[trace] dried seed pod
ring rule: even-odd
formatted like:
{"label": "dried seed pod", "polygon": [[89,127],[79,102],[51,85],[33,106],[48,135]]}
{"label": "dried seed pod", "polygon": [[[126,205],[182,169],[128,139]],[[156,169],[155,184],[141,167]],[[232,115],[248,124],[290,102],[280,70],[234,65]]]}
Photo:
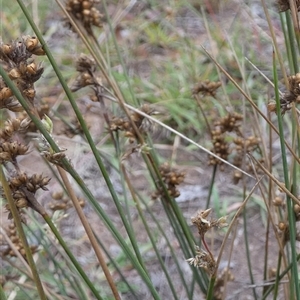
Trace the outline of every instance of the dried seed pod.
{"label": "dried seed pod", "polygon": [[19,129],[21,122],[21,120],[17,118],[15,118],[7,121],[9,125],[11,125],[14,131],[17,131]]}
{"label": "dried seed pod", "polygon": [[1,89],[0,94],[0,101],[2,101],[7,99],[13,96],[13,94],[10,88],[6,87],[5,87]]}
{"label": "dried seed pod", "polygon": [[20,131],[22,132],[28,129],[29,126],[32,121],[29,117],[24,118],[21,122],[20,127]]}
{"label": "dried seed pod", "polygon": [[297,215],[300,214],[300,205],[296,204],[294,206],[294,211]]}
{"label": "dried seed pod", "polygon": [[278,227],[279,230],[281,231],[285,231],[287,228],[287,224],[283,222],[279,222]]}
{"label": "dried seed pod", "polygon": [[63,198],[63,191],[57,192],[58,191],[54,192],[53,191],[52,195],[51,195],[54,200],[59,200]]}
{"label": "dried seed pod", "polygon": [[3,44],[1,47],[1,52],[6,55],[9,55],[12,51],[13,50],[12,45],[7,44]]}
{"label": "dried seed pod", "polygon": [[67,209],[67,205],[64,203],[51,203],[49,206],[50,209],[54,211],[60,210],[64,210]]}
{"label": "dried seed pod", "polygon": [[41,47],[38,47],[33,50],[32,49],[32,54],[39,56],[41,56],[45,55],[45,53],[44,49],[40,46]]}
{"label": "dried seed pod", "polygon": [[277,196],[273,199],[272,203],[273,201],[274,206],[281,207],[279,206],[283,206],[284,202],[282,198],[278,196]]}
{"label": "dried seed pod", "polygon": [[23,208],[28,207],[28,202],[26,198],[21,198],[16,201],[16,206],[19,208]]}
{"label": "dried seed pod", "polygon": [[19,69],[15,68],[14,68],[10,70],[8,74],[11,79],[14,80],[20,78],[22,74],[21,73]]}
{"label": "dried seed pod", "polygon": [[22,173],[24,172],[20,173],[19,172],[18,178],[19,176],[19,180],[23,183],[21,184],[25,184],[28,180],[28,178],[26,174],[27,173]]}
{"label": "dried seed pod", "polygon": [[26,197],[25,193],[19,190],[15,191],[13,194],[13,198],[16,200],[23,198],[27,198]]}
{"label": "dried seed pod", "polygon": [[20,177],[14,177],[9,180],[10,185],[14,187],[15,188],[16,188],[22,185],[22,183],[20,179],[18,178]]}
{"label": "dried seed pod", "polygon": [[6,161],[11,161],[12,159],[12,158],[8,152],[0,152],[0,163],[2,163]]}
{"label": "dried seed pod", "polygon": [[26,185],[27,190],[33,193],[37,192],[36,191],[36,188],[35,187],[31,182],[27,182]]}
{"label": "dried seed pod", "polygon": [[30,64],[26,66],[26,71],[30,74],[36,74],[37,70],[37,65],[33,62],[31,63]]}
{"label": "dried seed pod", "polygon": [[36,48],[39,42],[37,38],[35,37],[29,37],[31,38],[27,38],[25,41],[25,43],[27,50],[31,51]]}

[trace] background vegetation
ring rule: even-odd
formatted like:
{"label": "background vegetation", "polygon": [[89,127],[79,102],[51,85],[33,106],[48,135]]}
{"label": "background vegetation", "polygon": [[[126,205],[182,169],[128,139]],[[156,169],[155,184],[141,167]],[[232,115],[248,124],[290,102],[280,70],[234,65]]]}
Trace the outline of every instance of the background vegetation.
{"label": "background vegetation", "polygon": [[263,1],[149,1],[80,1],[1,1],[0,80],[0,145],[1,213],[0,244],[1,272],[0,299],[295,299],[300,299],[298,267],[300,206],[298,182],[299,158],[299,131],[297,102],[300,95],[298,65],[299,39],[298,5],[292,1],[279,1],[267,4]]}

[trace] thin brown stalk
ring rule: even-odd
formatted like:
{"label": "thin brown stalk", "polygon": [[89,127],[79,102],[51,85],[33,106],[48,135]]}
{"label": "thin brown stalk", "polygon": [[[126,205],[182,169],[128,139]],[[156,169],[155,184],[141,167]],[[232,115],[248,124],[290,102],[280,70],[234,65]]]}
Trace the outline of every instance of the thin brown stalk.
{"label": "thin brown stalk", "polygon": [[[232,241],[230,247],[228,260],[227,269],[230,270],[230,266],[231,258],[233,251],[234,243],[236,236],[238,225],[237,221],[236,224],[235,228],[234,226],[232,237]],[[227,286],[228,277],[226,276],[225,275],[224,286],[224,291],[222,297],[222,299],[225,299],[226,294]]]}
{"label": "thin brown stalk", "polygon": [[[259,188],[263,199],[267,209],[268,216],[268,222],[271,222],[275,236],[279,246],[279,250],[284,260],[284,264],[286,268],[288,264],[286,258],[284,254],[284,245],[282,242],[282,238],[279,236],[277,228],[271,213],[270,204],[264,195],[265,195],[264,191],[263,191],[261,186],[259,183]],[[251,162],[252,166],[254,173],[254,174],[258,181],[258,175],[252,160]],[[266,240],[266,245],[268,242],[268,240]]]}
{"label": "thin brown stalk", "polygon": [[31,272],[30,268],[28,264],[24,258],[17,249],[13,243],[10,238],[6,233],[6,232],[2,226],[0,226],[0,231],[1,235],[5,238],[5,240],[11,249],[19,260],[24,266],[26,268],[27,272],[23,270],[23,272],[27,275],[25,276],[31,277]]}
{"label": "thin brown stalk", "polygon": [[293,203],[300,205],[300,203],[299,199],[288,190],[285,186],[283,182],[281,182],[272,175],[263,165],[259,162],[249,153],[247,155],[251,158],[268,177],[282,190],[295,202]]}
{"label": "thin brown stalk", "polygon": [[255,184],[254,186],[249,193],[245,200],[244,200],[234,216],[229,226],[225,236],[221,245],[218,257],[216,263],[215,273],[217,273],[217,272],[221,259],[225,246],[226,242],[228,239],[230,232],[231,234],[232,229],[240,214],[244,208],[254,191],[262,179],[261,177]]}
{"label": "thin brown stalk", "polygon": [[275,35],[274,29],[272,25],[270,16],[268,10],[266,6],[265,0],[261,0],[261,1],[264,11],[265,16],[268,23],[268,25],[271,35],[273,43],[274,48],[280,65],[281,71],[283,75],[284,81],[287,88],[289,87],[289,85],[283,61],[281,54],[279,50],[276,38],[276,33]]}
{"label": "thin brown stalk", "polygon": [[205,121],[207,127],[209,131],[211,136],[212,136],[212,131],[210,125],[206,116],[207,115],[204,111],[202,107],[200,99],[198,94],[195,94],[194,96],[201,111],[203,117]]}
{"label": "thin brown stalk", "polygon": [[108,268],[101,250],[90,225],[85,216],[73,189],[67,177],[66,171],[60,167],[57,167],[60,175],[62,179],[70,197],[83,226],[88,237],[94,250],[96,255],[105,275],[114,296],[116,300],[121,300],[120,296],[117,289],[111,274]]}

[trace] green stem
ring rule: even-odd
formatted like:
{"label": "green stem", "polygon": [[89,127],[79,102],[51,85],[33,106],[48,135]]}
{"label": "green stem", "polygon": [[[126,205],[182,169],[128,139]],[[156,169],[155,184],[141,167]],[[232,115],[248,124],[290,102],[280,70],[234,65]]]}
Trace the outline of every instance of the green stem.
{"label": "green stem", "polygon": [[212,177],[210,182],[209,191],[207,199],[206,208],[207,209],[209,208],[212,194],[215,180],[217,170],[218,166],[219,165],[214,165],[213,170],[213,172]]}
{"label": "green stem", "polygon": [[7,298],[4,292],[2,285],[0,283],[0,299],[3,300],[7,300]]}
{"label": "green stem", "polygon": [[[295,217],[293,207],[293,203],[290,197],[286,195],[287,208],[288,214],[289,229],[290,239],[290,244],[292,264],[292,271],[291,282],[295,289],[296,299],[300,299],[300,292],[298,272],[297,264],[296,239]],[[273,71],[275,92],[276,104],[276,109],[278,121],[279,133],[281,149],[283,170],[286,189],[290,189],[289,174],[289,168],[288,168],[286,152],[284,137],[285,137],[283,126],[283,122],[281,113],[280,100],[278,88],[278,77],[276,69],[276,60],[274,54],[273,61]]]}
{"label": "green stem", "polygon": [[[251,284],[254,285],[254,279],[252,271],[252,267],[250,253],[248,237],[247,226],[247,220],[246,207],[244,207],[243,213],[243,217],[244,235],[245,245],[247,261],[249,273]],[[255,290],[255,286],[253,289],[253,294],[255,299],[257,299],[256,291]]]}
{"label": "green stem", "polygon": [[48,225],[63,248],[67,255],[68,255],[74,266],[77,270],[95,296],[98,300],[102,300],[102,299],[95,287],[86,274],[83,270],[73,254],[69,249],[67,245],[59,233],[56,227],[53,223],[51,219],[47,214],[44,218],[45,221]]}

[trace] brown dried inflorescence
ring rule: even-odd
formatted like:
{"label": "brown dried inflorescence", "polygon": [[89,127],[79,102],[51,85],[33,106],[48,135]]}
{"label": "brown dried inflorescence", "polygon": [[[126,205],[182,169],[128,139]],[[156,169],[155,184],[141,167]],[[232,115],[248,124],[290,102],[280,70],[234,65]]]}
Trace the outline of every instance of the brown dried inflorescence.
{"label": "brown dried inflorescence", "polygon": [[202,268],[206,271],[211,275],[215,274],[217,265],[215,260],[210,250],[209,249],[205,240],[205,235],[207,231],[215,227],[218,228],[222,228],[228,226],[227,221],[226,223],[227,217],[225,216],[218,219],[214,219],[212,218],[208,219],[209,213],[210,215],[212,208],[198,211],[195,216],[191,218],[192,223],[196,226],[202,242],[204,247],[205,247],[206,251],[202,250],[196,245],[195,248],[196,255],[192,258],[187,259],[187,262],[195,267]]}
{"label": "brown dried inflorescence", "polygon": [[[247,153],[251,153],[258,150],[259,153],[259,146],[261,142],[262,141],[258,138],[254,136],[250,136],[246,138],[239,137],[235,138],[234,138],[233,142],[235,146],[233,149],[234,155],[233,164],[239,168],[243,168],[246,172],[251,173],[253,173],[253,167],[255,167],[255,172],[257,173],[261,173],[261,169],[259,168],[257,164],[252,165],[251,162],[245,162],[245,157]],[[239,182],[242,177],[242,173],[240,171],[236,170],[235,171],[233,175],[233,181],[236,185]],[[264,163],[264,159],[259,157],[258,161],[262,164]]]}
{"label": "brown dried inflorescence", "polygon": [[[32,58],[33,55],[43,55],[45,54],[43,49],[36,37],[24,37],[9,44],[0,43],[0,62],[10,78],[16,85],[24,97],[32,104],[35,96],[35,91],[34,84],[41,76],[44,70],[41,64],[36,64]],[[13,98],[13,93],[1,77],[0,82],[0,108],[6,108],[15,112],[23,110],[17,100]]]}
{"label": "brown dried inflorescence", "polygon": [[227,217],[222,217],[218,219],[213,219],[212,217],[209,221],[207,218],[209,215],[212,209],[211,208],[203,211],[202,210],[198,211],[196,215],[195,216],[191,218],[192,223],[197,227],[199,235],[204,238],[205,233],[213,227],[220,228],[226,227],[228,224],[226,223]]}
{"label": "brown dried inflorescence", "polygon": [[[279,12],[284,12],[290,9],[290,4],[289,0],[277,0],[277,5]],[[296,0],[295,3],[298,10],[299,12],[300,10],[300,0]]]}
{"label": "brown dried inflorescence", "polygon": [[[229,145],[226,140],[224,134],[220,131],[222,130],[216,129],[218,130],[213,130],[211,133],[212,137],[213,149],[212,147],[211,152],[215,154],[219,157],[225,160],[227,160],[230,153]],[[209,157],[209,165],[223,165],[223,162],[211,155]]]}
{"label": "brown dried inflorescence", "polygon": [[95,86],[93,87],[101,86],[101,81],[99,78],[95,77],[96,65],[94,60],[84,54],[81,54],[76,62],[76,69],[79,73],[74,83],[72,84],[71,89],[73,92],[77,91],[82,88],[88,86]]}
{"label": "brown dried inflorescence", "polygon": [[196,255],[192,258],[187,259],[186,261],[191,265],[198,268],[202,268],[211,275],[214,274],[214,273],[216,269],[216,263],[214,259],[210,254],[203,250],[202,250],[197,246],[195,246],[196,250],[195,248]]}
{"label": "brown dried inflorescence", "polygon": [[[29,176],[25,173],[19,171],[16,175],[8,179],[10,190],[11,190],[13,199],[18,210],[21,215],[21,209],[30,207],[36,211],[43,214],[44,210],[37,201],[35,197],[35,194],[38,189],[47,190],[47,186],[50,180],[50,178],[35,174]],[[12,219],[12,215],[8,204],[6,204],[6,209],[9,213],[7,218]],[[4,194],[2,196],[6,197]]]}
{"label": "brown dried inflorescence", "polygon": [[[300,91],[300,73],[296,74],[288,77],[289,86],[287,92],[283,94],[284,95],[280,97],[280,104],[281,114],[284,115],[286,111],[290,110],[292,106],[291,104],[295,102],[299,101]],[[273,100],[268,105],[268,110],[271,112],[276,112],[276,104]]]}
{"label": "brown dried inflorescence", "polygon": [[[241,124],[240,124],[243,119],[243,115],[233,112],[222,118],[214,123],[214,130],[211,131],[211,135],[213,146],[212,152],[222,159],[227,160],[230,153],[231,153],[230,146],[226,139],[226,132],[235,132],[239,136],[241,136],[240,128]],[[213,156],[209,156],[209,165],[223,165],[223,162],[219,160]]]}
{"label": "brown dried inflorescence", "polygon": [[[249,163],[245,163],[246,154],[252,152],[257,151],[261,155],[259,146],[261,141],[260,139],[254,136],[244,137],[241,130],[241,124],[243,117],[240,113],[233,112],[218,120],[214,124],[214,129],[210,131],[213,145],[211,152],[223,159],[228,161],[230,156],[230,162],[239,168],[243,168],[246,172],[253,173],[253,166]],[[209,165],[220,165],[222,170],[224,170],[224,163],[214,156],[210,155],[208,160]],[[241,171],[235,170],[233,174],[233,180],[236,185],[243,176]],[[255,165],[257,173],[261,170],[256,166]],[[257,159],[263,164],[263,159]]]}
{"label": "brown dried inflorescence", "polygon": [[[168,163],[164,163],[159,167],[159,171],[162,179],[166,186],[169,194],[170,196],[175,198],[180,196],[180,192],[176,187],[184,181],[185,173],[186,172],[178,172],[173,167],[172,169]],[[164,190],[161,186],[152,196],[152,198],[155,199],[160,198],[165,199],[164,194]]]}
{"label": "brown dried inflorescence", "polygon": [[[6,229],[5,227],[5,231],[7,235],[10,239],[14,246],[13,250],[4,238],[4,236],[0,234],[0,243],[1,247],[0,256],[4,258],[5,257],[16,257],[16,254],[14,250],[18,251],[23,257],[26,257],[25,249],[24,248],[20,238],[19,237],[14,223],[11,223]],[[37,252],[39,246],[35,245],[30,245],[32,246],[29,246],[31,251],[33,254]]]}
{"label": "brown dried inflorescence", "polygon": [[23,119],[18,118],[10,119],[9,119],[4,122],[4,127],[2,128],[0,128],[0,139],[4,141],[8,141],[12,138],[14,134],[20,133],[24,133],[26,132],[31,121],[30,118],[27,117]]}
{"label": "brown dried inflorescence", "polygon": [[240,131],[241,122],[243,119],[243,115],[242,115],[238,113],[234,112],[232,113],[228,113],[228,115],[215,122],[215,128],[218,128],[222,133],[229,132],[234,132],[238,134],[240,136],[242,135]]}
{"label": "brown dried inflorescence", "polygon": [[[38,189],[48,190],[46,187],[50,179],[39,174],[33,174],[30,176],[22,172],[18,163],[17,157],[21,155],[27,155],[29,147],[24,143],[23,135],[28,131],[31,121],[29,117],[25,113],[17,118],[7,119],[2,125],[0,129],[0,162],[4,167],[12,198],[20,216],[21,222],[26,222],[22,209],[30,207],[44,216],[45,211],[35,198],[35,194]],[[37,38],[27,36],[19,39],[9,44],[0,43],[0,62],[7,74],[19,90],[26,101],[31,107],[33,112],[36,113],[34,105],[35,91],[34,83],[41,77],[43,70],[40,64],[36,64],[32,58],[33,55],[44,55],[44,51]],[[15,112],[19,112],[23,110],[22,106],[19,103],[13,96],[12,92],[1,77],[0,80],[0,109],[7,109]],[[12,215],[10,207],[7,203],[5,206],[8,212],[8,218],[12,219]],[[9,197],[0,187],[0,191],[3,198]]]}
{"label": "brown dried inflorescence", "polygon": [[201,93],[204,96],[211,96],[215,98],[217,89],[221,86],[221,82],[215,82],[207,80],[197,83],[196,86],[193,88],[192,93],[193,95]]}
{"label": "brown dried inflorescence", "polygon": [[[125,137],[129,138],[129,143],[133,143],[138,140],[138,138],[134,129],[131,124],[130,120],[127,118],[113,117],[110,121],[110,130],[113,131],[124,131],[125,133]],[[142,115],[137,112],[132,112],[130,115],[131,120],[139,130],[140,134],[144,134],[152,130],[151,128],[152,124],[150,120],[146,118]],[[150,105],[146,104],[145,104],[140,107],[140,111],[148,115],[153,115],[157,113],[155,109]]]}
{"label": "brown dried inflorescence", "polygon": [[103,16],[100,12],[96,7],[96,3],[97,4],[101,2],[98,0],[68,0],[66,4],[66,9],[75,19],[81,23],[87,32],[88,34],[92,35],[92,26],[101,27],[102,27],[102,24]]}

